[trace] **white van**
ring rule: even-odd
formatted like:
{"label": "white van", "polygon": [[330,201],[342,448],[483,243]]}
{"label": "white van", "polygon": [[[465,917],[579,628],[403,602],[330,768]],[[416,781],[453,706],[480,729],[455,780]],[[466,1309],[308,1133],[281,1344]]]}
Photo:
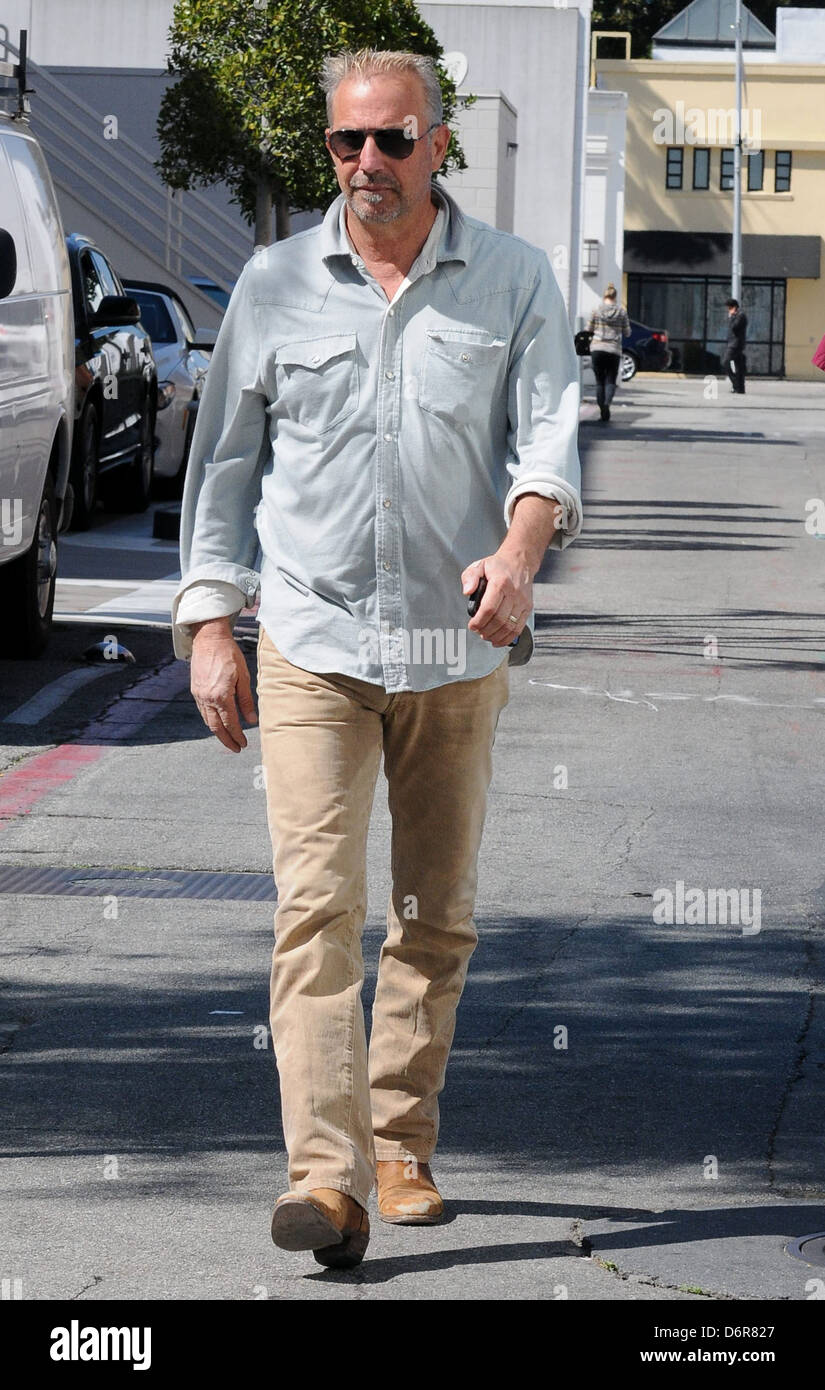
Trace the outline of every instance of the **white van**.
{"label": "white van", "polygon": [[24,116],[0,113],[0,612],[0,657],[35,657],[43,651],[50,632],[55,589],[58,530],[67,526],[72,502],[68,482],[74,414],[74,374],[75,350],[70,272],[60,213],[44,155]]}

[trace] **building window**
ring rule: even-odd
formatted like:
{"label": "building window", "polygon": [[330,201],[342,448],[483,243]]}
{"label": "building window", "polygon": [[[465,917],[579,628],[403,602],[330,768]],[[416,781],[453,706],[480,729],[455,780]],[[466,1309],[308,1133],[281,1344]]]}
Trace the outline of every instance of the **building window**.
{"label": "building window", "polygon": [[749,153],[747,159],[747,191],[761,191],[763,187],[764,165],[764,152]]}
{"label": "building window", "polygon": [[694,148],[693,159],[693,190],[707,190],[709,186],[710,158],[710,150],[703,148]]}
{"label": "building window", "polygon": [[721,153],[720,174],[720,189],[724,191],[729,191],[733,189],[734,185],[734,149],[722,149]]}
{"label": "building window", "polygon": [[777,151],[775,158],[775,192],[790,192],[791,179],[792,151]]}
{"label": "building window", "polygon": [[684,152],[682,148],[670,147],[667,151],[666,174],[666,189],[681,189],[683,185],[683,158]]}

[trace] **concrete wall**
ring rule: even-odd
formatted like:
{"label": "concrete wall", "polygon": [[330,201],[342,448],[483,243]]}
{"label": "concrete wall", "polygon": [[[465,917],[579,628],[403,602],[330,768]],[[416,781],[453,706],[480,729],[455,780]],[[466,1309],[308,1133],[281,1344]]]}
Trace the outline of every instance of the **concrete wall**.
{"label": "concrete wall", "polygon": [[445,185],[464,211],[500,229],[512,232],[514,217],[515,174],[517,163],[517,112],[501,93],[491,94],[477,94],[477,100],[469,107],[460,111],[456,123],[460,140],[469,168],[450,176]]}
{"label": "concrete wall", "polygon": [[620,287],[622,279],[624,215],[625,137],[627,97],[623,92],[598,91],[593,89],[588,94],[588,115],[583,233],[584,239],[597,241],[599,249],[599,267],[596,276],[582,275],[580,312],[585,321],[601,298],[604,287],[609,281]]}
{"label": "concrete wall", "polygon": [[579,294],[588,52],[589,12],[572,7],[495,3],[425,3],[418,6],[447,52],[462,52],[469,61],[461,91],[474,92],[502,91],[518,112],[518,154],[515,172],[514,232],[547,252],[569,306],[571,324],[575,319]]}

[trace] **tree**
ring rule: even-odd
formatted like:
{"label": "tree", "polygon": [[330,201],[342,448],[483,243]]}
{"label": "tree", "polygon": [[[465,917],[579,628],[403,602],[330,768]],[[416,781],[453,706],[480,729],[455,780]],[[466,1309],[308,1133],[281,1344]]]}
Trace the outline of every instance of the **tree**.
{"label": "tree", "polygon": [[[176,0],[170,32],[168,71],[179,79],[162,98],[158,119],[161,158],[154,163],[166,185],[181,191],[225,180],[246,221],[255,225],[255,245],[271,242],[271,211],[275,207],[277,240],[289,236],[289,210],[308,211],[324,206],[340,191],[322,137],[327,124],[325,100],[319,86],[320,67],[325,54],[364,47],[407,50],[440,58],[443,50],[411,0]],[[455,84],[439,66],[446,123],[452,118],[457,102]],[[467,168],[463,152],[453,134],[442,171]]]}
{"label": "tree", "polygon": [[[592,12],[592,30],[603,29],[629,31],[632,35],[632,58],[649,57],[654,33],[673,17],[687,7],[689,0],[600,0],[595,1]],[[775,9],[791,5],[804,8],[819,8],[823,0],[743,0],[743,5],[772,32],[775,32]],[[609,46],[610,41],[602,41],[599,46],[599,57],[624,56],[620,43],[615,52]]]}

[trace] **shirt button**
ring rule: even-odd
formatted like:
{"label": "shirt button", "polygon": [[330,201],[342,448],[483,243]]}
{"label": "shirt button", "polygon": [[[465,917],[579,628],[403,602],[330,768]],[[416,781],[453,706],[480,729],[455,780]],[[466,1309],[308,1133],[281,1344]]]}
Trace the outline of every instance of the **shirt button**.
{"label": "shirt button", "polygon": [[469,354],[465,353],[461,353],[461,360],[465,362],[469,362],[471,360]]}
{"label": "shirt button", "polygon": [[383,563],[383,567],[385,571],[389,571],[391,570],[391,566],[389,562],[385,560]]}
{"label": "shirt button", "polygon": [[319,355],[315,355],[312,359],[313,363],[316,364],[320,363],[321,359]]}
{"label": "shirt button", "polygon": [[395,375],[393,371],[385,371],[385,377],[389,380],[393,380]]}
{"label": "shirt button", "polygon": [[383,498],[383,506],[388,509],[391,505],[391,498]]}
{"label": "shirt button", "polygon": [[392,442],[394,436],[390,433],[385,433],[383,437],[386,442]]}
{"label": "shirt button", "polygon": [[389,308],[388,311],[388,316],[392,316],[391,317],[395,315],[395,311],[393,308]]}

